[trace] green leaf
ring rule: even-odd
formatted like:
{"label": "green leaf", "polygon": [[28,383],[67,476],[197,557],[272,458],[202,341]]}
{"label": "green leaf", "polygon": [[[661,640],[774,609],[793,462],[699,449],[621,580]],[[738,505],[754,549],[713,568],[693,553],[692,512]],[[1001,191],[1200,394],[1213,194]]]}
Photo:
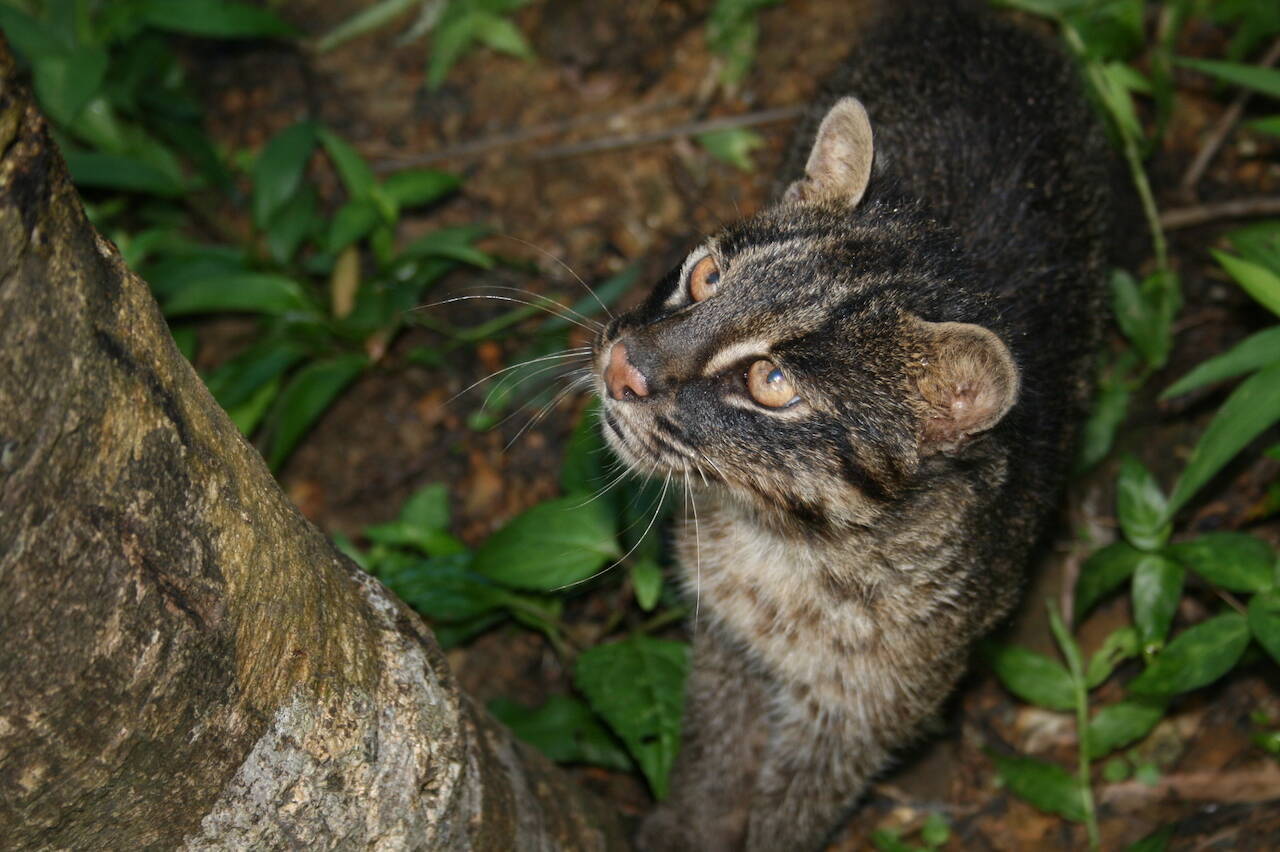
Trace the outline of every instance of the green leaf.
{"label": "green leaf", "polygon": [[1085,673],[1086,687],[1092,689],[1104,683],[1111,675],[1120,662],[1138,655],[1141,650],[1137,632],[1132,626],[1124,626],[1113,631],[1103,643],[1102,647],[1091,656]]}
{"label": "green leaf", "polygon": [[369,198],[376,181],[372,171],[365,159],[349,144],[331,131],[325,128],[320,128],[319,137],[326,151],[333,162],[345,187],[352,200]]}
{"label": "green leaf", "polygon": [[1272,590],[1254,595],[1248,606],[1248,624],[1253,636],[1272,657],[1275,661],[1280,662],[1280,592]]}
{"label": "green leaf", "polygon": [[717,159],[744,172],[754,171],[755,167],[750,154],[764,144],[764,138],[756,132],[747,128],[729,128],[696,135],[696,139],[701,146]]}
{"label": "green leaf", "polygon": [[1082,430],[1081,447],[1077,463],[1077,470],[1082,472],[1090,469],[1107,456],[1113,443],[1114,438],[1126,415],[1131,392],[1123,382],[1114,381],[1101,383],[1090,415]]}
{"label": "green leaf", "polygon": [[1280,70],[1217,60],[1205,60],[1180,58],[1175,61],[1185,67],[1189,67],[1231,83],[1263,93],[1275,98],[1280,98]]}
{"label": "green leaf", "polygon": [[317,142],[317,125],[310,120],[298,122],[275,136],[263,149],[256,160],[252,171],[254,221],[261,228],[265,228],[275,213],[291,199],[297,191],[307,164]]}
{"label": "green leaf", "polygon": [[1173,397],[1191,390],[1267,366],[1280,363],[1280,326],[1265,329],[1243,340],[1227,352],[1209,359],[1199,365],[1160,394],[1162,399]]}
{"label": "green leaf", "polygon": [[634,765],[627,753],[601,724],[585,703],[569,696],[553,695],[541,707],[531,708],[504,698],[495,699],[487,704],[491,713],[510,728],[518,738],[536,747],[551,759],[559,763],[575,763],[599,766],[620,771],[630,771]]}
{"label": "green leaf", "polygon": [[600,430],[600,404],[598,399],[593,399],[584,410],[568,440],[561,468],[560,483],[564,492],[597,493],[605,484],[605,466],[608,460],[606,446]]}
{"label": "green leaf", "polygon": [[1148,835],[1126,848],[1125,852],[1165,852],[1174,832],[1174,826],[1167,826]]}
{"label": "green leaf", "polygon": [[1025,757],[992,754],[1000,778],[1013,793],[1039,809],[1056,814],[1073,821],[1080,822],[1085,819],[1086,811],[1084,803],[1086,792],[1077,778],[1056,765]]}
{"label": "green leaf", "polygon": [[507,585],[536,590],[555,590],[587,579],[607,562],[620,556],[613,517],[606,507],[582,494],[573,494],[559,499],[538,504],[515,518],[486,541],[476,553],[474,570]]}
{"label": "green leaf", "polygon": [[1113,314],[1123,333],[1143,355],[1149,366],[1156,367],[1164,365],[1171,343],[1171,322],[1176,304],[1169,285],[1158,273],[1147,277],[1140,285],[1124,270],[1117,269],[1112,272],[1111,285]]}
{"label": "green leaf", "polygon": [[195,328],[188,326],[171,328],[171,333],[174,339],[175,344],[183,356],[190,362],[195,362],[198,346],[198,336]]}
{"label": "green leaf", "polygon": [[87,105],[102,89],[106,74],[108,59],[106,51],[100,48],[80,47],[73,53],[65,55],[48,55],[36,58],[33,68],[35,90],[42,107],[58,122],[65,125],[73,123]]}
{"label": "green leaf", "polygon": [[990,664],[1005,687],[1024,700],[1036,705],[1059,711],[1069,711],[1075,708],[1074,692],[1070,675],[1062,665],[1043,655],[1017,645],[991,645],[987,656]]}
{"label": "green leaf", "polygon": [[1280,419],[1280,363],[1262,370],[1243,381],[1230,395],[1220,408],[1194,448],[1170,498],[1167,515],[1171,517],[1182,506],[1247,444]]}
{"label": "green leaf", "polygon": [[316,191],[309,185],[302,185],[286,203],[280,207],[270,219],[266,228],[267,244],[273,258],[280,264],[287,264],[293,257],[302,241],[315,232],[320,223]]}
{"label": "green leaf", "polygon": [[468,569],[470,554],[457,554],[427,559],[401,552],[383,553],[370,560],[371,572],[414,609],[433,620],[456,623],[469,621],[502,608],[509,598],[509,593]]}
{"label": "green leaf", "polygon": [[777,4],[781,0],[718,0],[711,11],[707,24],[707,41],[712,50],[725,61],[721,77],[724,82],[734,85],[745,77],[754,56],[758,35],[757,13],[763,8]]}
{"label": "green leaf", "polygon": [[666,798],[668,776],[679,748],[684,699],[684,682],[689,666],[689,647],[683,643],[640,636],[615,643],[597,646],[580,654],[575,669],[575,682],[594,709],[623,741],[643,771],[656,799]]}
{"label": "green leaf", "polygon": [[1280,316],[1280,275],[1256,263],[1215,250],[1213,254],[1220,264],[1249,295],[1273,314]]}
{"label": "green leaf", "polygon": [[0,28],[4,33],[7,40],[16,52],[33,65],[39,60],[48,57],[63,56],[67,54],[69,48],[61,42],[55,32],[51,31],[47,24],[10,5],[0,3]]}
{"label": "green leaf", "polygon": [[447,532],[450,518],[447,487],[440,483],[434,483],[419,490],[404,504],[397,519],[390,523],[365,527],[365,535],[373,541],[393,547],[408,547],[433,556],[443,556],[463,552],[466,548]]}
{"label": "green leaf", "polygon": [[316,41],[316,52],[323,53],[349,40],[375,30],[417,5],[421,4],[422,0],[382,0],[354,14]]}
{"label": "green leaf", "polygon": [[633,562],[630,568],[630,575],[637,603],[644,612],[652,611],[659,599],[663,585],[663,576],[660,566],[654,561],[650,559],[643,559]]}
{"label": "green leaf", "polygon": [[920,832],[921,840],[930,848],[937,848],[947,843],[951,836],[951,831],[946,819],[942,814],[936,811],[932,811],[927,816]]}
{"label": "green leaf", "polygon": [[1274,588],[1276,584],[1275,567],[1276,555],[1269,545],[1250,535],[1230,532],[1215,532],[1169,546],[1167,553],[1214,585],[1235,592],[1259,592]]}
{"label": "green leaf", "polygon": [[492,268],[494,261],[489,255],[475,248],[471,244],[474,240],[488,233],[488,229],[481,226],[458,226],[436,229],[409,243],[401,252],[402,257],[441,257],[469,264],[484,269]]}
{"label": "green leaf", "polygon": [[1123,461],[1117,483],[1117,511],[1122,531],[1131,544],[1141,550],[1156,550],[1163,546],[1172,528],[1166,517],[1167,500],[1154,477],[1139,460],[1129,455]]}
{"label": "green leaf", "polygon": [[1181,596],[1185,570],[1177,563],[1157,554],[1148,554],[1136,565],[1132,582],[1132,602],[1134,619],[1143,648],[1149,652],[1156,646],[1163,644]]}
{"label": "green leaf", "polygon": [[534,54],[517,27],[512,21],[493,15],[480,16],[475,32],[476,38],[493,50],[523,59],[532,59]]}
{"label": "green leaf", "polygon": [[272,11],[231,0],[138,0],[135,13],[138,19],[155,28],[191,35],[216,38],[288,37],[296,32]]}
{"label": "green leaf", "polygon": [[425,532],[444,530],[448,528],[450,521],[450,515],[447,486],[442,483],[432,483],[418,490],[404,505],[399,514],[399,519],[413,528]]}
{"label": "green leaf", "polygon": [[1117,541],[1093,553],[1082,566],[1075,588],[1075,618],[1077,622],[1102,598],[1117,588],[1130,577],[1143,556],[1142,552],[1123,541]]}
{"label": "green leaf", "polygon": [[260,385],[239,404],[225,407],[228,416],[244,436],[248,437],[252,434],[264,417],[278,394],[280,383],[278,377],[269,380]]}
{"label": "green leaf", "polygon": [[1163,702],[1130,699],[1103,708],[1088,722],[1089,759],[1095,760],[1105,756],[1115,750],[1140,740],[1148,734],[1164,715],[1165,709]]}
{"label": "green leaf", "polygon": [[144,193],[169,198],[180,196],[185,191],[183,185],[164,172],[147,162],[132,156],[97,152],[81,152],[68,150],[63,153],[72,178],[78,187]]}
{"label": "green leaf", "polygon": [[276,421],[273,426],[268,462],[272,470],[277,469],[290,453],[298,441],[341,391],[347,387],[366,367],[368,360],[364,355],[350,354],[314,362],[299,370],[283,390],[275,407]]}
{"label": "green leaf", "polygon": [[1245,126],[1254,131],[1271,135],[1280,136],[1280,115],[1276,115],[1245,122]]}
{"label": "green leaf", "polygon": [[1173,639],[1140,676],[1129,684],[1130,692],[1141,695],[1169,695],[1194,689],[1212,682],[1231,669],[1244,651],[1249,641],[1249,627],[1244,616],[1226,612],[1185,631]]}
{"label": "green leaf", "polygon": [[446,172],[427,169],[402,171],[391,175],[382,184],[384,191],[402,207],[420,206],[434,201],[455,190],[462,182],[458,176]]}
{"label": "green leaf", "polygon": [[501,13],[510,12],[524,5],[528,0],[502,0],[496,3],[485,3],[478,0],[454,0],[446,8],[435,30],[428,68],[427,83],[429,88],[439,88],[452,65],[478,40],[497,50],[525,58],[532,57],[532,52],[514,26],[500,17]]}
{"label": "green leaf", "polygon": [[331,223],[327,241],[328,251],[335,254],[368,234],[379,222],[379,214],[373,202],[367,199],[359,199],[347,203],[337,211]]}
{"label": "green leaf", "polygon": [[211,392],[222,407],[229,410],[242,405],[265,384],[282,375],[305,356],[305,352],[298,346],[276,340],[265,340],[215,369],[207,378],[206,382]]}
{"label": "green leaf", "polygon": [[279,275],[260,273],[241,273],[211,278],[194,280],[172,293],[164,303],[165,315],[172,316],[221,312],[248,312],[277,315],[293,312],[309,312],[312,308],[299,285],[292,280]]}

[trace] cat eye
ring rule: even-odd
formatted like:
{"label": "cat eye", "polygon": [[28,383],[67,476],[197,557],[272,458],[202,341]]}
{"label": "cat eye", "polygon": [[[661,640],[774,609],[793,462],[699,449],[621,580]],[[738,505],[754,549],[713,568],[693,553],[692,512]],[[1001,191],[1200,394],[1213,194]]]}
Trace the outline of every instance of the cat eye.
{"label": "cat eye", "polygon": [[689,273],[688,284],[688,292],[693,302],[700,302],[715,295],[720,278],[720,272],[713,256],[707,255],[697,262]]}
{"label": "cat eye", "polygon": [[751,365],[746,374],[746,379],[748,390],[755,401],[767,407],[778,408],[789,406],[799,400],[790,381],[779,367],[769,360],[757,360]]}

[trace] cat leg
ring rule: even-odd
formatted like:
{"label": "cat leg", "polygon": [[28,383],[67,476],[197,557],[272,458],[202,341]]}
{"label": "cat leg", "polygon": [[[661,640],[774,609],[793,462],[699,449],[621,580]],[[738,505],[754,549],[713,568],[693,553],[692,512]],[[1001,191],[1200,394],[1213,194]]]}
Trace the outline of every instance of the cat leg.
{"label": "cat leg", "polygon": [[751,668],[744,653],[712,630],[702,630],[695,636],[692,667],[687,684],[682,745],[671,775],[670,794],[642,823],[636,839],[636,848],[650,852],[713,852],[742,849],[752,796],[767,737],[769,688],[764,676]]}

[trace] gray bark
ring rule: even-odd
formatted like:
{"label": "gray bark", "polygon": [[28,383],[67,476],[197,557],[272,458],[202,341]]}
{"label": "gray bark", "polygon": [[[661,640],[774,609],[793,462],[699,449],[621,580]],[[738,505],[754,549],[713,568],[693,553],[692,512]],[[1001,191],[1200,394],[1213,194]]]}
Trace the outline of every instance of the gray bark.
{"label": "gray bark", "polygon": [[124,849],[151,847],[252,848],[598,849],[621,845],[614,817],[538,754],[520,744],[457,689],[437,644],[417,616],[340,554],[297,512],[176,349],[147,287],[89,225],[43,120],[16,79],[14,61],[0,38],[0,834],[6,847]]}

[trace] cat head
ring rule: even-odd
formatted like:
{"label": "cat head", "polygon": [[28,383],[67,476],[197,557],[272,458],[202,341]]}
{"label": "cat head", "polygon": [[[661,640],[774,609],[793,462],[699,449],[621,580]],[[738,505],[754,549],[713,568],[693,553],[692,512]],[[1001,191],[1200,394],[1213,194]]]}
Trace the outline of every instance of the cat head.
{"label": "cat head", "polygon": [[872,131],[866,112],[857,100],[847,97],[832,108],[818,130],[803,176],[788,188],[780,202],[709,237],[661,281],[643,304],[609,324],[595,343],[595,361],[606,439],[621,458],[636,470],[661,476],[671,472],[719,482],[744,503],[807,530],[830,531],[870,523],[889,505],[913,488],[923,467],[937,470],[999,424],[1017,400],[1020,375],[1008,348],[998,335],[977,321],[986,304],[963,285],[967,268],[952,236],[933,224],[909,200],[867,193],[873,177]]}

